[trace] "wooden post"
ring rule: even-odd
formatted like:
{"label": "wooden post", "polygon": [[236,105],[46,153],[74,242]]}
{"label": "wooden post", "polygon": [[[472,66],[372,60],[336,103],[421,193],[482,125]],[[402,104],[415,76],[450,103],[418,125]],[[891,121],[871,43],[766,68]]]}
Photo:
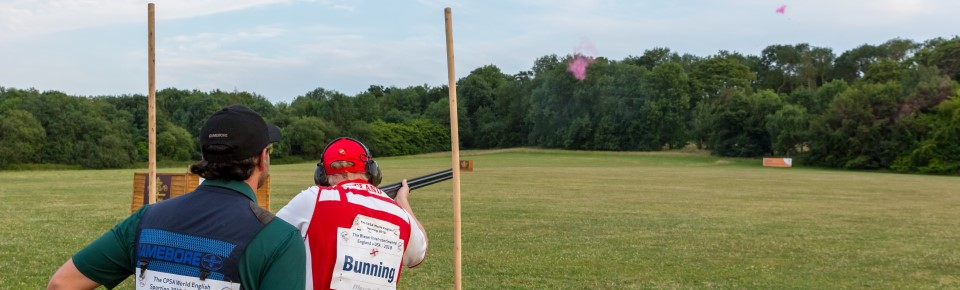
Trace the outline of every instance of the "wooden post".
{"label": "wooden post", "polygon": [[149,204],[156,203],[157,186],[156,167],[156,135],[155,92],[156,88],[155,83],[155,42],[154,31],[155,27],[154,22],[154,3],[148,3],[148,118],[149,168],[148,185],[149,183]]}
{"label": "wooden post", "polygon": [[461,260],[461,219],[460,186],[459,146],[456,92],[456,86],[452,30],[452,25],[451,8],[448,7],[444,9],[445,16],[446,36],[446,43],[448,70],[448,88],[450,115],[452,160],[453,178],[453,199],[454,221],[454,277],[455,289],[458,290],[462,289]]}

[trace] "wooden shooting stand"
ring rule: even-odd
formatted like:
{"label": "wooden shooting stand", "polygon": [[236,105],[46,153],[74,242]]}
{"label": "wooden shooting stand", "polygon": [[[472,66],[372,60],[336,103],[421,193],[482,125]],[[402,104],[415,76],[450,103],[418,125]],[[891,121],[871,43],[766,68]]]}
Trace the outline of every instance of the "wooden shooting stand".
{"label": "wooden shooting stand", "polygon": [[[189,173],[156,173],[157,179],[157,190],[156,201],[158,202],[191,192],[199,186],[200,182],[200,176]],[[148,192],[147,173],[135,173],[134,177],[131,210],[131,214],[148,202]],[[255,193],[259,206],[270,211],[270,178],[268,177],[265,185],[258,189]]]}

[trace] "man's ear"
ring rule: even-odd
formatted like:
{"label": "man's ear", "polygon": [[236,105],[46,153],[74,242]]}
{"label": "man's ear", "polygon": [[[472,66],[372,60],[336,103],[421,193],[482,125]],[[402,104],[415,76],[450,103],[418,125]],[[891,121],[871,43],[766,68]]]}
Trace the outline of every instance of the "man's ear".
{"label": "man's ear", "polygon": [[267,168],[270,156],[269,157],[269,153],[267,153],[267,149],[266,148],[261,151],[261,152],[259,160],[258,167],[261,171],[265,171]]}

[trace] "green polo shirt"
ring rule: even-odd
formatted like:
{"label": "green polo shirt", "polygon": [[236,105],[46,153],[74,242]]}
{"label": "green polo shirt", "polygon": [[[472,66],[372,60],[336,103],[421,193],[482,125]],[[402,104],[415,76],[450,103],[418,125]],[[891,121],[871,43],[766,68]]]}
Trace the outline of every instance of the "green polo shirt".
{"label": "green polo shirt", "polygon": [[[306,263],[304,243],[298,229],[278,218],[273,218],[251,241],[242,255],[239,264],[239,271],[243,288],[251,290],[284,289],[304,289]],[[140,218],[143,212],[149,205],[146,205],[118,224],[112,229],[73,256],[73,262],[82,274],[94,281],[112,289],[135,272],[136,263],[135,240]],[[205,180],[200,186],[214,186],[227,188],[241,193],[256,202],[256,197],[253,191],[246,183],[238,181],[227,182],[210,180]]]}

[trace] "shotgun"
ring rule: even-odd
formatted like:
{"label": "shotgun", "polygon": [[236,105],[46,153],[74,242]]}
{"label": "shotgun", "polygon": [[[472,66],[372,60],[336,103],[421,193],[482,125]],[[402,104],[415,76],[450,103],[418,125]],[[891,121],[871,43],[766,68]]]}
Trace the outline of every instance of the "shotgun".
{"label": "shotgun", "polygon": [[[453,177],[452,169],[445,170],[406,180],[411,191],[415,189],[423,187],[447,180]],[[390,197],[395,198],[402,184],[401,182],[395,183],[379,187],[382,191]]]}

